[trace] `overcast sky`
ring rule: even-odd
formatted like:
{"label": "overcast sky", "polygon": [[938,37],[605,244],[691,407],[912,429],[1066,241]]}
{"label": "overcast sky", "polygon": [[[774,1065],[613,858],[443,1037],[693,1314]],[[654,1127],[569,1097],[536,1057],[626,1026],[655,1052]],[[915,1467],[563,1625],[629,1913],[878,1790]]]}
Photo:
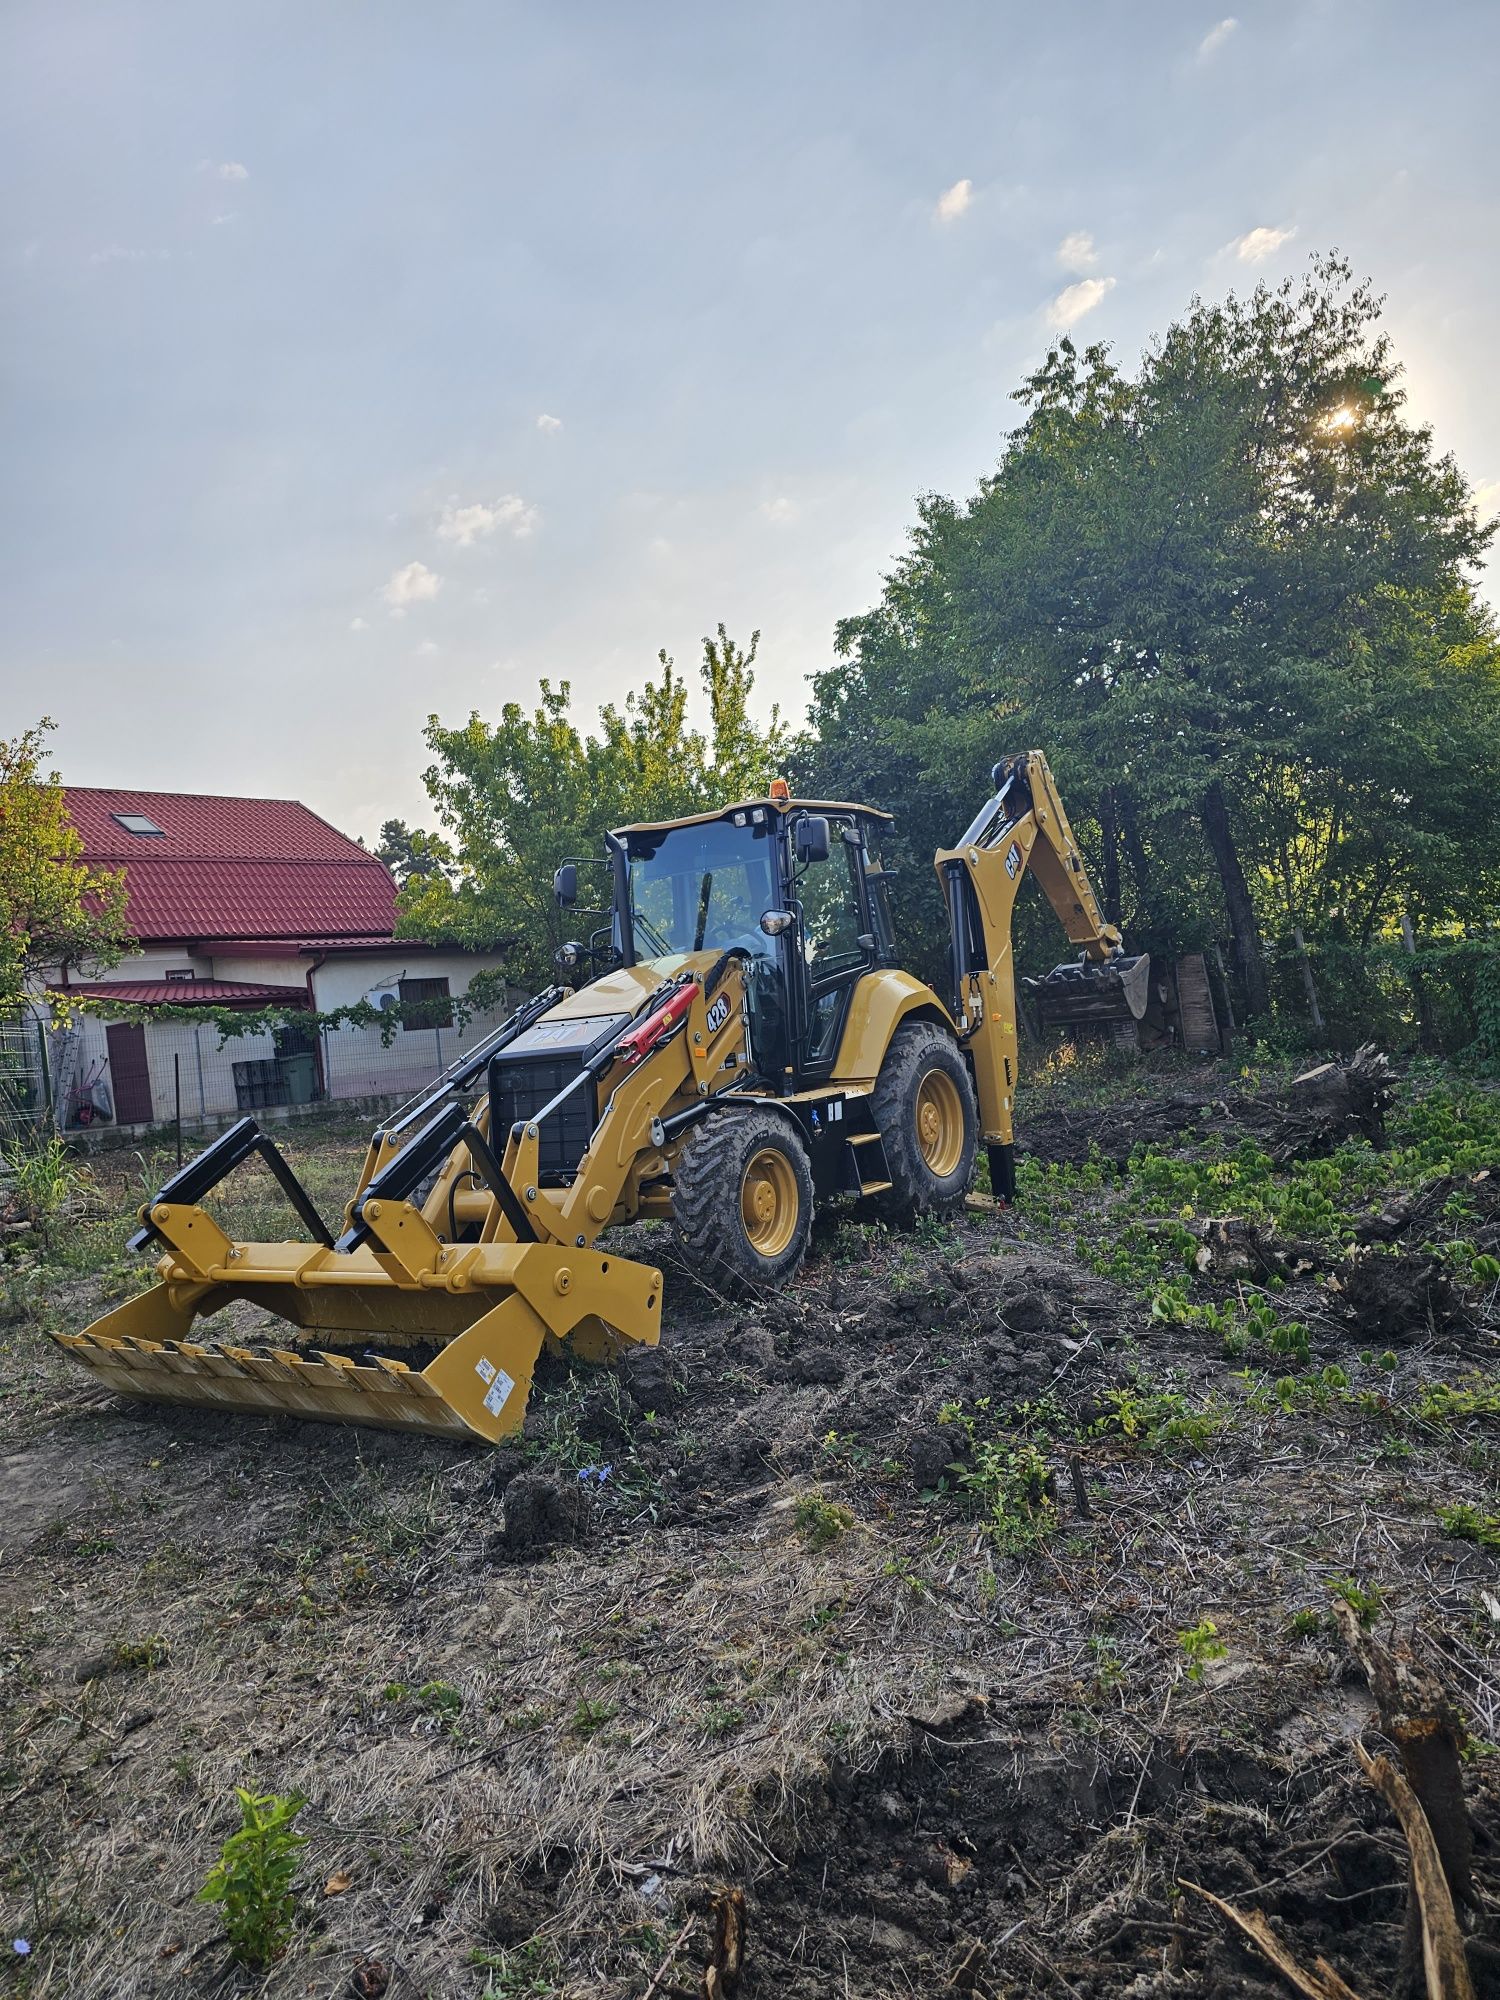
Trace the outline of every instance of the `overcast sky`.
{"label": "overcast sky", "polygon": [[967,493],[996,457],[1016,384],[1064,325],[1131,358],[1191,297],[1276,280],[1337,245],[1383,290],[1413,402],[1493,507],[1500,498],[1493,153],[1500,12],[1492,0],[1242,0],[1234,18],[1183,1],[743,0],[735,7],[660,0],[302,0],[147,4],[9,0],[0,23],[0,367],[0,735],[52,713],[64,776],[75,783],[295,796],[367,838],[387,815],[424,818],[422,721],[532,699],[539,676],[570,680],[587,713],[649,670],[662,645],[690,665],[715,622],[763,630],[761,692],[800,713],[806,676],[829,661],[834,621],[872,601],[925,488]]}

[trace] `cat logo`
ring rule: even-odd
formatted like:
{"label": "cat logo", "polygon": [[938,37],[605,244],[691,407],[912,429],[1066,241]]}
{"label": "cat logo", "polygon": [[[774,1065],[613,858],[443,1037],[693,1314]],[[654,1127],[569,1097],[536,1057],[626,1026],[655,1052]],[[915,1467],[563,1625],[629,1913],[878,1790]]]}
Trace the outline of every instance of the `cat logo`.
{"label": "cat logo", "polygon": [[716,1032],[728,1018],[730,1006],[727,996],[721,995],[708,1009],[706,1020],[707,1028],[710,1034]]}
{"label": "cat logo", "polygon": [[1013,879],[1017,876],[1022,864],[1022,857],[1018,843],[1013,841],[1005,856],[1005,865],[1008,876]]}

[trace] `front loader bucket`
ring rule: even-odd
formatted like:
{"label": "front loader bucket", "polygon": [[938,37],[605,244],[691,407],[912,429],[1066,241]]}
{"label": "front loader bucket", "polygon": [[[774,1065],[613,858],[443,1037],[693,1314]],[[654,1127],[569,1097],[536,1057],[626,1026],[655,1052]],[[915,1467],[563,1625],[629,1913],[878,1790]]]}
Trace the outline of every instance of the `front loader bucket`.
{"label": "front loader bucket", "polygon": [[1118,956],[1097,964],[1086,959],[1057,966],[1042,978],[1025,981],[1036,1002],[1042,1028],[1122,1026],[1143,1021],[1152,999],[1150,954]]}
{"label": "front loader bucket", "polygon": [[[130,1399],[252,1412],[492,1441],[521,1429],[537,1356],[547,1338],[569,1341],[586,1360],[605,1360],[633,1341],[654,1345],[659,1337],[661,1274],[639,1263],[582,1249],[536,1243],[472,1247],[442,1285],[405,1284],[393,1279],[367,1248],[345,1257],[303,1246],[244,1244],[231,1283],[186,1284],[166,1280],[75,1334],[53,1334],[55,1342],[112,1392]],[[359,1357],[313,1348],[197,1344],[186,1337],[196,1320],[237,1299],[258,1305],[331,1342],[363,1349]],[[423,1370],[369,1350],[370,1346],[445,1342]]]}

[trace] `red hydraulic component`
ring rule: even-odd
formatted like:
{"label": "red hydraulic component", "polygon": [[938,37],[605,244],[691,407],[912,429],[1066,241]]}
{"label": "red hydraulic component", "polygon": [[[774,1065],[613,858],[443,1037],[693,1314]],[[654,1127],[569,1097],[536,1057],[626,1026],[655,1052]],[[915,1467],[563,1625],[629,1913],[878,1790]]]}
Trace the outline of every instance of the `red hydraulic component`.
{"label": "red hydraulic component", "polygon": [[627,1064],[637,1062],[667,1038],[686,1018],[697,989],[697,980],[690,980],[672,994],[664,1004],[624,1035],[615,1046],[615,1053]]}

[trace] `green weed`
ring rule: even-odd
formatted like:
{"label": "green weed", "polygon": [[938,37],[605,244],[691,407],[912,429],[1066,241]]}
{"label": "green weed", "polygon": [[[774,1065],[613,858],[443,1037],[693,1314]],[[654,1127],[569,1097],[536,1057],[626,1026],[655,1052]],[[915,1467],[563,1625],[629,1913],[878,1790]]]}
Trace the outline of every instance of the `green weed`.
{"label": "green weed", "polygon": [[256,1794],[237,1787],[242,1818],[239,1830],[227,1839],[197,1898],[220,1906],[233,1957],[249,1966],[267,1966],[282,1954],[291,1938],[297,1902],[294,1886],[300,1852],[308,1838],[295,1830],[295,1823],[307,1800],[301,1795]]}
{"label": "green weed", "polygon": [[1227,1657],[1227,1646],[1218,1638],[1218,1629],[1212,1620],[1205,1618],[1194,1627],[1178,1631],[1176,1635],[1177,1642],[1186,1659],[1186,1677],[1192,1682],[1201,1682],[1207,1664]]}
{"label": "green weed", "polygon": [[1437,1519],[1446,1536],[1468,1541],[1488,1550],[1500,1552],[1500,1516],[1486,1513],[1471,1503],[1456,1503],[1437,1509]]}
{"label": "green weed", "polygon": [[820,1551],[829,1546],[852,1528],[855,1517],[848,1508],[827,1500],[817,1493],[806,1493],[797,1498],[793,1513],[794,1523],[809,1548]]}
{"label": "green weed", "polygon": [[1362,1628],[1368,1629],[1378,1616],[1383,1604],[1383,1593],[1377,1584],[1362,1586],[1353,1576],[1331,1581],[1328,1587],[1333,1595],[1347,1605]]}

